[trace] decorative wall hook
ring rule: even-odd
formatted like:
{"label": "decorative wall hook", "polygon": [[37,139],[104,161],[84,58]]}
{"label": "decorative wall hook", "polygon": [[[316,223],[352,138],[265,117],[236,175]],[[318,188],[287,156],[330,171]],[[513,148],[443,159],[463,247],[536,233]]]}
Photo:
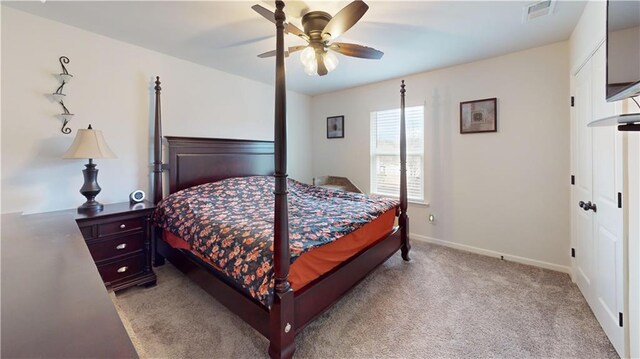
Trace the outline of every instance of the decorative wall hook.
{"label": "decorative wall hook", "polygon": [[69,122],[73,116],[65,105],[63,101],[66,95],[63,92],[64,86],[74,77],[68,71],[65,65],[70,62],[69,58],[65,56],[61,56],[59,59],[59,62],[62,68],[62,72],[58,76],[61,83],[60,85],[52,95],[57,102],[62,106],[63,113],[57,116],[63,120],[63,125],[60,131],[65,134],[69,134],[73,131],[70,128],[66,127]]}
{"label": "decorative wall hook", "polygon": [[68,123],[74,115],[69,112],[69,111],[62,101],[59,102],[62,107],[64,112],[59,116],[63,119],[63,125],[61,131],[65,134],[69,134],[73,131],[70,128],[66,127]]}
{"label": "decorative wall hook", "polygon": [[61,56],[59,59],[63,72],[63,73],[60,74],[63,75],[73,76],[69,74],[65,66],[66,63],[67,65],[70,61],[69,58],[65,56]]}

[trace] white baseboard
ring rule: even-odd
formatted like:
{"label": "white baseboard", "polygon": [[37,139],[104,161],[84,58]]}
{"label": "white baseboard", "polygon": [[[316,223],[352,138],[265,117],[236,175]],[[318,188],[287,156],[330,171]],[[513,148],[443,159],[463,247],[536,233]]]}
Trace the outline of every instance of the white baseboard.
{"label": "white baseboard", "polygon": [[494,251],[471,246],[463,244],[455,243],[426,236],[412,233],[411,232],[410,237],[412,239],[444,246],[460,250],[487,256],[497,258],[502,258],[505,260],[519,263],[571,274],[571,267],[559,265],[533,259],[511,255]]}

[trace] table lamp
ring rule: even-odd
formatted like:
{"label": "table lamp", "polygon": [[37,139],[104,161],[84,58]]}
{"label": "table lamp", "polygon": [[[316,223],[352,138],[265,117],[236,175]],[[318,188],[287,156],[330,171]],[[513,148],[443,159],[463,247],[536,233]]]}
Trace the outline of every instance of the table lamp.
{"label": "table lamp", "polygon": [[92,159],[113,158],[117,158],[105,141],[101,131],[92,129],[91,124],[87,129],[79,129],[73,142],[68,150],[62,157],[66,159],[88,159],[89,163],[85,165],[86,169],[83,169],[84,183],[80,190],[81,194],[86,197],[87,201],[77,208],[78,213],[95,213],[103,210],[103,205],[96,201],[95,197],[100,193],[101,189],[97,182],[97,178],[98,170]]}

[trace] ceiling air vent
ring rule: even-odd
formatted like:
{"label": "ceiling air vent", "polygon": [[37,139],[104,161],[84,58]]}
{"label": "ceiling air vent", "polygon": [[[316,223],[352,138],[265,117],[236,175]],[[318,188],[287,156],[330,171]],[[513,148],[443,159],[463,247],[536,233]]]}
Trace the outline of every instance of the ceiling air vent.
{"label": "ceiling air vent", "polygon": [[523,23],[526,23],[534,19],[553,14],[556,2],[555,0],[543,0],[531,4],[527,6],[523,9]]}

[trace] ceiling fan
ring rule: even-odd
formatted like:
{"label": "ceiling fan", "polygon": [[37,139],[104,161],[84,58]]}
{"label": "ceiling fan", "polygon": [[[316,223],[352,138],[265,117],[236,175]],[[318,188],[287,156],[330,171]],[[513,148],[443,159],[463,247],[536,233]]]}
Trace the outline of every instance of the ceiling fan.
{"label": "ceiling fan", "polygon": [[[362,0],[355,0],[346,6],[334,16],[322,11],[308,11],[302,17],[302,23],[304,31],[289,22],[285,23],[285,32],[299,37],[306,41],[308,45],[288,47],[285,52],[285,56],[298,51],[302,51],[300,58],[307,74],[324,76],[334,69],[338,63],[338,59],[332,51],[348,56],[370,59],[381,59],[384,53],[373,48],[351,43],[337,42],[333,41],[352,27],[359,21],[369,8]],[[275,23],[275,16],[273,12],[260,5],[255,5],[251,8],[270,21]],[[263,58],[275,56],[277,51],[273,50],[257,56]]]}

